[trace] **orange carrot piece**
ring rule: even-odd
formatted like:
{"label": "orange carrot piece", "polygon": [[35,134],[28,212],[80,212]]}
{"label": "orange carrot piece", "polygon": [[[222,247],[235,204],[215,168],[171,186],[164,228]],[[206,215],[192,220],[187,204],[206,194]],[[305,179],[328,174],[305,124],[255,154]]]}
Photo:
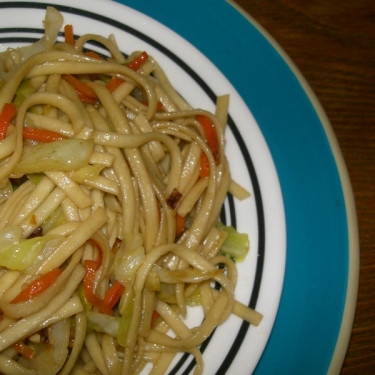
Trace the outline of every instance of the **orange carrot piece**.
{"label": "orange carrot piece", "polygon": [[87,51],[83,54],[85,54],[85,56],[98,59],[101,60],[105,60],[102,56],[97,53],[93,51]]}
{"label": "orange carrot piece", "polygon": [[207,155],[203,152],[201,153],[200,162],[200,171],[199,176],[205,178],[203,177],[208,177],[210,173],[210,168],[209,161]]}
{"label": "orange carrot piece", "polygon": [[88,104],[93,104],[97,103],[97,98],[94,98],[87,96],[81,92],[76,90],[77,93],[81,101]]}
{"label": "orange carrot piece", "polygon": [[13,117],[14,117],[17,111],[16,108],[13,103],[5,103],[0,114],[0,140],[2,140],[6,137],[6,133],[9,126]]}
{"label": "orange carrot piece", "polygon": [[14,344],[13,343],[13,347],[17,352],[17,353],[21,354],[21,355],[29,360],[32,360],[35,355],[35,350],[32,348],[26,345],[22,342],[18,342]]}
{"label": "orange carrot piece", "polygon": [[109,315],[113,315],[112,309],[106,304],[100,298],[95,295],[95,275],[96,271],[100,268],[102,261],[102,251],[101,247],[99,243],[93,239],[87,241],[97,248],[98,252],[97,258],[94,260],[84,260],[84,267],[86,271],[83,281],[83,287],[87,300],[94,306],[98,308],[101,313],[104,313]]}
{"label": "orange carrot piece", "polygon": [[148,56],[147,52],[143,51],[129,63],[127,65],[129,68],[136,71],[137,70],[148,60]]}
{"label": "orange carrot piece", "polygon": [[160,315],[155,309],[153,312],[153,314],[151,320],[151,327],[153,327],[157,321],[159,319]]}
{"label": "orange carrot piece", "polygon": [[83,281],[83,286],[86,298],[92,305],[98,308],[100,312],[105,313],[109,315],[113,315],[113,311],[109,307],[103,303],[101,299],[95,295],[94,286],[95,288],[95,273],[99,267],[97,261],[93,260],[84,260],[84,267],[86,271]]}
{"label": "orange carrot piece", "polygon": [[30,284],[15,297],[11,302],[12,304],[26,301],[31,299],[35,297],[44,291],[54,283],[63,271],[63,269],[57,268],[46,273],[41,276],[35,280]]}
{"label": "orange carrot piece", "polygon": [[[157,103],[157,110],[160,111],[164,110],[164,106],[159,100]],[[148,106],[148,102],[147,101],[143,101],[142,104],[146,106]]]}
{"label": "orange carrot piece", "polygon": [[206,138],[207,144],[209,147],[215,160],[216,165],[220,165],[220,161],[219,146],[217,136],[213,125],[208,117],[203,115],[196,115],[196,120],[201,124]]}
{"label": "orange carrot piece", "polygon": [[64,30],[65,42],[73,46],[75,45],[75,41],[73,31],[73,26],[70,24],[68,24],[64,26]]}
{"label": "orange carrot piece", "polygon": [[87,98],[88,100],[96,102],[98,98],[94,90],[89,86],[85,83],[81,81],[76,77],[70,74],[63,74],[62,77],[65,80],[70,84],[71,84],[76,91],[80,97],[82,101],[83,98]]}
{"label": "orange carrot piece", "polygon": [[106,88],[111,92],[115,91],[123,82],[124,84],[124,80],[118,77],[114,76],[113,76],[106,85]]}
{"label": "orange carrot piece", "polygon": [[43,142],[51,142],[59,140],[66,139],[67,138],[63,135],[59,133],[43,129],[32,128],[28,127],[24,127],[23,130],[23,138],[25,139],[29,139],[38,141]]}
{"label": "orange carrot piece", "polygon": [[123,284],[122,284],[118,281],[116,281],[107,292],[103,300],[103,303],[107,305],[111,308],[113,308],[116,304],[120,298],[125,288]]}
{"label": "orange carrot piece", "polygon": [[97,257],[95,261],[97,264],[97,269],[101,266],[102,260],[102,255],[103,251],[99,242],[92,238],[91,238],[86,242],[88,242],[96,248],[98,252],[97,255]]}

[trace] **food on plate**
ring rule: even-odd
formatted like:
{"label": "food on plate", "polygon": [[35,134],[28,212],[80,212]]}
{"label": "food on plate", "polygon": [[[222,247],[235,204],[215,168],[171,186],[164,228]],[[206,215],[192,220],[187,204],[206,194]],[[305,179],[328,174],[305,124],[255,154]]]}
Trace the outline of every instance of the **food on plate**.
{"label": "food on plate", "polygon": [[[191,107],[175,90],[160,66],[146,51],[136,51],[126,57],[118,48],[114,38],[91,34],[75,37],[73,25],[65,24],[62,15],[54,8],[48,6],[44,22],[46,34],[37,42],[29,46],[8,50],[0,54],[0,369],[3,374],[68,374],[73,373],[136,374],[151,365],[153,374],[164,374],[177,353],[191,353],[196,359],[195,374],[201,374],[204,364],[198,347],[232,312],[252,324],[259,325],[262,315],[235,300],[236,263],[245,257],[249,248],[249,237],[220,222],[219,214],[228,190],[242,198],[248,194],[232,180],[224,152],[227,97],[219,97],[215,114]],[[191,308],[203,310],[203,319],[193,327],[185,318]],[[86,49],[88,41],[94,41],[105,49],[105,54]],[[58,35],[63,28],[63,39]]]}

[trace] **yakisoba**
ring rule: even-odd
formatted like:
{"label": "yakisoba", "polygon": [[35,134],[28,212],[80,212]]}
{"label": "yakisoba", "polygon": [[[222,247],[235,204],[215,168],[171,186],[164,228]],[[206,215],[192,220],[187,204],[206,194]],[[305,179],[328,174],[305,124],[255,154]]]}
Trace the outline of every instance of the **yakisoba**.
{"label": "yakisoba", "polygon": [[[228,191],[244,197],[247,193],[232,181],[224,151],[224,137],[228,99],[225,95],[218,99],[216,114],[192,108],[177,93],[156,61],[145,52],[135,52],[126,58],[119,50],[114,39],[91,34],[74,39],[71,25],[65,25],[64,40],[57,42],[57,35],[63,24],[62,14],[49,6],[46,13],[44,38],[31,46],[8,50],[0,55],[0,343],[0,372],[6,374],[137,374],[151,364],[153,374],[164,374],[177,352],[191,353],[196,359],[195,374],[201,374],[203,366],[199,345],[233,312],[254,325],[260,323],[261,315],[235,300],[236,271],[235,258],[245,257],[248,247],[248,238],[219,223],[219,213]],[[184,319],[189,305],[200,305],[204,313],[203,324],[190,328]],[[87,41],[97,41],[109,52],[106,57],[84,49]],[[240,246],[233,247],[229,239],[234,236],[240,238]]]}

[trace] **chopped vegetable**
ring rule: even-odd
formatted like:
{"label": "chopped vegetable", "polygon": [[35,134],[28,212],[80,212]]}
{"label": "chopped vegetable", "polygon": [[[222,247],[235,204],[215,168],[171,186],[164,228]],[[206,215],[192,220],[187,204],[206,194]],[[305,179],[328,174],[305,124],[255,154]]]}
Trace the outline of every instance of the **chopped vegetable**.
{"label": "chopped vegetable", "polygon": [[22,81],[20,85],[15,94],[14,105],[18,108],[19,108],[23,101],[35,91],[35,89],[28,79]]}
{"label": "chopped vegetable", "polygon": [[165,109],[163,103],[159,101],[157,103],[157,110],[159,111],[163,111]]}
{"label": "chopped vegetable", "polygon": [[87,96],[80,91],[76,90],[77,93],[81,101],[88,104],[95,104],[97,102],[97,98],[94,98]]}
{"label": "chopped vegetable", "polygon": [[[203,115],[196,115],[196,120],[202,125],[203,131],[205,135],[207,144],[211,151],[215,161],[216,165],[220,165],[220,161],[219,146],[217,136],[213,125],[208,117]],[[201,156],[200,165],[200,177],[208,177],[210,172],[209,163],[208,159],[205,153],[202,152]]]}
{"label": "chopped vegetable", "polygon": [[85,102],[90,104],[94,104],[96,103],[98,99],[96,94],[94,90],[89,86],[85,83],[80,80],[76,77],[70,74],[64,74],[63,73],[62,78],[70,84],[74,88],[81,100]]}
{"label": "chopped vegetable", "polygon": [[17,49],[22,55],[22,61],[24,61],[31,56],[44,51],[50,50],[53,46],[59,33],[63,23],[63,16],[58,10],[51,6],[47,6],[46,11],[44,22],[45,32],[42,38],[35,42],[29,45],[24,46]]}
{"label": "chopped vegetable", "polygon": [[65,42],[73,46],[75,45],[75,41],[73,31],[73,26],[70,24],[68,24],[64,26],[64,30]]}
{"label": "chopped vegetable", "polygon": [[93,165],[88,165],[76,170],[71,173],[71,178],[77,182],[82,183],[86,180],[93,180],[99,177],[100,173],[104,167],[104,166],[97,164]]}
{"label": "chopped vegetable", "polygon": [[105,333],[114,337],[116,337],[118,333],[120,324],[120,318],[92,311],[86,312],[87,324],[87,329]]}
{"label": "chopped vegetable", "polygon": [[15,115],[17,111],[16,108],[13,103],[5,103],[0,114],[0,140],[4,139],[6,136],[7,130],[10,124],[12,119]]}
{"label": "chopped vegetable", "polygon": [[[163,111],[165,109],[163,103],[159,101],[157,103],[157,108],[155,108],[159,111]],[[142,101],[142,103],[143,105],[148,106],[148,102],[146,101]]]}
{"label": "chopped vegetable", "polygon": [[185,230],[186,226],[186,217],[184,216],[180,216],[177,212],[175,217],[176,223],[176,235],[177,239]]}
{"label": "chopped vegetable", "polygon": [[106,85],[106,88],[111,92],[115,91],[121,84],[125,82],[124,80],[118,77],[115,76],[114,75]]}
{"label": "chopped vegetable", "polygon": [[221,248],[221,252],[225,255],[234,258],[234,260],[238,262],[243,260],[246,256],[249,250],[249,239],[247,233],[240,233],[232,226],[226,226],[222,223],[218,223],[218,228],[225,231],[228,234]]}
{"label": "chopped vegetable", "polygon": [[66,222],[66,218],[62,209],[60,205],[43,223],[41,228],[44,233],[46,233],[59,225],[60,225]]}
{"label": "chopped vegetable", "polygon": [[66,139],[67,138],[63,135],[59,133],[43,129],[32,128],[28,127],[24,127],[23,130],[23,138],[28,139],[34,140],[42,142],[51,142],[59,140]]}
{"label": "chopped vegetable", "polygon": [[[0,230],[0,249],[5,249],[11,246],[13,246],[19,244],[22,239],[22,228],[18,226],[10,226]],[[0,261],[1,259],[1,254],[2,250],[0,250]]]}
{"label": "chopped vegetable", "polygon": [[131,300],[126,306],[120,318],[119,329],[118,328],[117,338],[119,345],[123,346],[124,348],[126,345],[126,339],[129,329],[132,317],[133,307],[133,300]]}
{"label": "chopped vegetable", "polygon": [[143,51],[129,63],[127,65],[129,68],[136,71],[137,70],[148,60],[148,54],[144,51]]}
{"label": "chopped vegetable", "polygon": [[154,309],[153,314],[151,320],[151,327],[153,327],[156,323],[160,316],[160,314],[155,310]]}
{"label": "chopped vegetable", "polygon": [[81,283],[78,288],[78,295],[86,312],[91,311],[93,306],[92,305],[88,300],[86,296],[84,288],[82,284],[83,283]]}
{"label": "chopped vegetable", "polygon": [[33,173],[27,176],[30,181],[36,186],[45,176],[44,173]]}
{"label": "chopped vegetable", "polygon": [[84,53],[85,55],[89,57],[98,59],[103,60],[105,59],[100,55],[97,53],[93,51],[88,51]]}
{"label": "chopped vegetable", "polygon": [[219,145],[217,137],[214,126],[213,125],[208,117],[203,115],[196,115],[196,120],[201,124],[206,138],[207,144],[209,147],[215,160],[216,165],[219,165],[220,163]]}
{"label": "chopped vegetable", "polygon": [[103,302],[100,298],[95,295],[95,274],[100,266],[97,260],[85,260],[84,265],[86,272],[83,281],[83,286],[86,297],[89,303],[98,308],[101,313],[104,313],[109,315],[113,315],[113,312],[111,308]]}
{"label": "chopped vegetable", "polygon": [[45,33],[42,39],[44,46],[45,50],[51,49],[55,43],[58,35],[63,24],[63,17],[61,13],[55,8],[51,6],[47,6],[46,11],[46,16],[44,22],[45,29]]}
{"label": "chopped vegetable", "polygon": [[33,263],[44,247],[47,241],[51,239],[51,236],[45,236],[41,237],[36,237],[29,239],[23,240],[20,242],[7,247],[0,248],[0,266],[3,266],[13,270],[23,271]]}
{"label": "chopped vegetable", "polygon": [[119,300],[125,288],[120,282],[116,281],[107,292],[103,300],[103,302],[111,308],[113,308]]}
{"label": "chopped vegetable", "polygon": [[200,162],[200,174],[199,172],[200,177],[208,177],[210,173],[210,168],[209,161],[207,155],[203,152],[201,153]]}
{"label": "chopped vegetable", "polygon": [[26,345],[22,342],[18,342],[14,344],[13,343],[13,347],[16,351],[16,352],[20,354],[24,357],[29,360],[31,360],[34,358],[35,354],[35,350],[29,346]]}
{"label": "chopped vegetable", "polygon": [[41,293],[53,284],[61,274],[63,271],[63,269],[59,268],[52,270],[41,276],[34,281],[18,294],[10,303],[16,303],[23,302],[29,300],[33,298]]}
{"label": "chopped vegetable", "polygon": [[87,165],[93,149],[93,144],[91,140],[75,139],[66,139],[53,142],[39,144],[31,146],[24,146],[23,154],[20,160],[13,170],[14,175],[20,175],[34,173],[38,173],[46,171],[53,171],[57,170],[62,171],[70,171],[75,170]]}
{"label": "chopped vegetable", "polygon": [[94,240],[90,238],[90,242],[98,249],[98,254],[95,260],[85,260],[84,265],[86,272],[83,281],[83,286],[86,297],[89,303],[98,308],[99,312],[104,313],[109,315],[113,315],[112,308],[105,302],[95,295],[95,277],[96,271],[100,268],[102,261],[102,250],[99,244]]}

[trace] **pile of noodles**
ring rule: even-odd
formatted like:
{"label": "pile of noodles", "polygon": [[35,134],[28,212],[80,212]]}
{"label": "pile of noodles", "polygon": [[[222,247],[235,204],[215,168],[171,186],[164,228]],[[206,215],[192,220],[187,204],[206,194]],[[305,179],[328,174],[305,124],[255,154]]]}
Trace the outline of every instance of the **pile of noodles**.
{"label": "pile of noodles", "polygon": [[[195,375],[202,373],[203,365],[199,345],[232,313],[254,324],[259,324],[260,314],[235,301],[236,269],[233,260],[219,252],[228,234],[218,223],[220,209],[229,189],[234,186],[223,150],[227,97],[219,98],[216,114],[190,107],[175,91],[154,59],[150,56],[135,70],[127,65],[141,53],[135,52],[127,58],[118,50],[113,36],[83,35],[72,43],[55,41],[63,23],[62,16],[54,8],[48,8],[45,21],[46,34],[39,42],[24,48],[8,50],[0,55],[0,112],[6,103],[13,103],[16,111],[0,144],[0,372],[6,374],[139,374],[147,365],[152,374],[164,374],[177,353],[191,353],[196,359]],[[184,320],[189,305],[201,305],[205,318],[198,327],[189,327]],[[85,53],[84,46],[88,40],[100,43],[109,52],[106,58]],[[24,132],[30,128],[60,135],[49,142],[26,137]],[[84,83],[95,93],[89,100],[83,97],[67,78],[72,76]],[[209,121],[216,143],[215,155],[200,121],[202,117]],[[45,288],[35,292],[38,284],[57,271]],[[114,76],[121,80],[118,86],[109,91],[108,83]],[[34,289],[26,299],[18,298],[31,284]],[[205,157],[207,174],[202,173],[201,159]],[[112,286],[119,287],[116,297],[110,297]]]}

